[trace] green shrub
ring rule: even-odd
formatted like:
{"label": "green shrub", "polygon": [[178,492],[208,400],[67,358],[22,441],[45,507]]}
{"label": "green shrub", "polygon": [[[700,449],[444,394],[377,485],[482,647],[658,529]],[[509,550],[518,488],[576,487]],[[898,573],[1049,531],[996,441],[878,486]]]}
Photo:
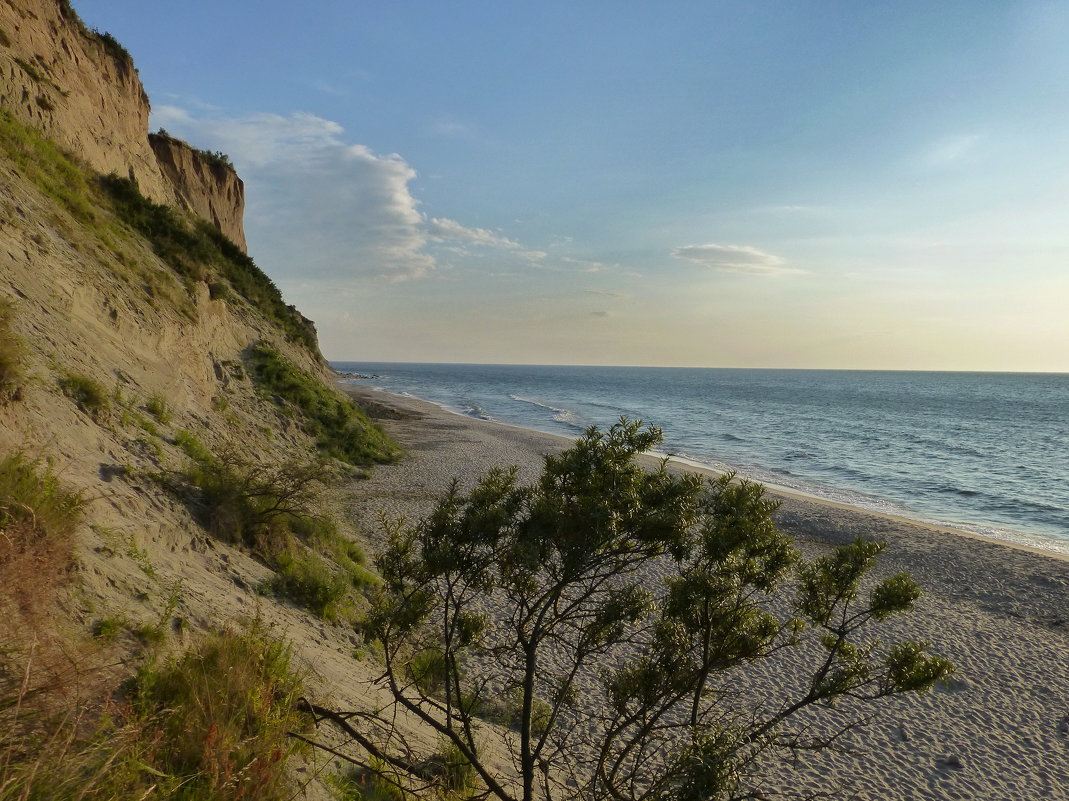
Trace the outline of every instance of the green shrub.
{"label": "green shrub", "polygon": [[108,408],[109,404],[108,394],[104,387],[96,380],[84,375],[70,372],[66,372],[59,380],[59,384],[65,395],[75,402],[81,410],[94,416]]}
{"label": "green shrub", "polygon": [[373,424],[361,410],[339,391],[297,367],[273,348],[260,344],[251,349],[249,357],[256,382],[261,389],[282,401],[282,407],[295,409],[301,416],[304,427],[309,434],[316,437],[320,449],[328,455],[353,465],[363,465],[395,461],[401,452],[380,428]]}
{"label": "green shrub", "polygon": [[290,599],[319,617],[329,620],[336,620],[340,616],[344,602],[349,597],[352,584],[346,575],[332,568],[327,561],[313,552],[300,553],[285,552],[277,555],[272,563],[277,575],[266,582],[266,588],[272,592]]}
{"label": "green shrub", "polygon": [[442,739],[438,753],[434,755],[434,761],[439,763],[442,773],[442,784],[445,790],[451,793],[461,793],[474,787],[476,778],[475,768],[463,753],[453,742]]}
{"label": "green shrub", "polygon": [[175,434],[174,444],[180,447],[187,456],[194,462],[208,465],[215,462],[215,457],[197,437],[187,430],[183,429]]}
{"label": "green shrub", "polygon": [[116,615],[109,615],[97,620],[94,624],[92,630],[93,636],[104,641],[109,642],[115,640],[127,625],[127,621],[122,616]]}
{"label": "green shrub", "polygon": [[161,424],[166,425],[170,423],[171,417],[171,409],[169,403],[163,395],[159,394],[155,394],[150,397],[146,403],[146,410],[156,418]]}
{"label": "green shrub", "polygon": [[11,306],[7,300],[0,299],[0,402],[17,395],[22,375],[22,361],[24,349],[21,340],[10,330]]}

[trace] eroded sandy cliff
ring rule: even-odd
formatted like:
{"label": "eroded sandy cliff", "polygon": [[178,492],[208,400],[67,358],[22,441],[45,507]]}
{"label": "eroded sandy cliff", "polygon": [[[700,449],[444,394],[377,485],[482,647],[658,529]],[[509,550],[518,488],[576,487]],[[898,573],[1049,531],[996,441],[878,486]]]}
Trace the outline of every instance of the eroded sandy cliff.
{"label": "eroded sandy cliff", "polygon": [[4,0],[0,5],[0,105],[22,122],[32,126],[98,171],[135,179],[142,193],[156,202],[182,206],[207,219],[244,250],[245,242],[242,223],[244,203],[243,185],[232,168],[207,158],[195,149],[170,139],[153,145],[148,134],[150,103],[129,54],[111,36],[88,30],[65,0]]}

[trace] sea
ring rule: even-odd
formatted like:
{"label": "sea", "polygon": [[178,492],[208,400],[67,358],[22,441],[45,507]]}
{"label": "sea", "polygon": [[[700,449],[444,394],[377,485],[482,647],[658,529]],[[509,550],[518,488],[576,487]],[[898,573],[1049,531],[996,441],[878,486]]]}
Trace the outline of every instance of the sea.
{"label": "sea", "polygon": [[687,463],[720,470],[735,470],[741,476],[812,496],[1069,555],[1069,374],[1050,374],[441,364],[335,362],[331,365],[350,382],[429,401],[457,414],[575,438],[590,426],[606,427],[624,417],[653,424],[665,432],[661,452]]}

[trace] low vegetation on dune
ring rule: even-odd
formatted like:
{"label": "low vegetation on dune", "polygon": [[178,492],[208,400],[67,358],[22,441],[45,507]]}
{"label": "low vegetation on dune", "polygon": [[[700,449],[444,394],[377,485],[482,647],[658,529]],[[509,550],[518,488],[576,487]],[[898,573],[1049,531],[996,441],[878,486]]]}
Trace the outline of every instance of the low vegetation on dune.
{"label": "low vegetation on dune", "polygon": [[262,591],[288,598],[316,615],[329,620],[353,620],[358,608],[366,606],[360,595],[379,581],[367,568],[364,551],[340,531],[334,519],[319,510],[322,489],[332,481],[333,473],[323,461],[289,461],[276,464],[254,464],[231,456],[217,457],[189,432],[180,431],[175,439],[189,458],[182,469],[161,474],[158,479],[187,505],[204,528],[219,539],[245,548],[277,573],[261,587]]}
{"label": "low vegetation on dune", "polygon": [[277,350],[260,343],[251,349],[249,356],[255,382],[260,388],[271,396],[284,413],[294,416],[306,431],[315,438],[324,454],[356,466],[395,461],[400,455],[399,450],[376,424],[344,394],[297,367]]}

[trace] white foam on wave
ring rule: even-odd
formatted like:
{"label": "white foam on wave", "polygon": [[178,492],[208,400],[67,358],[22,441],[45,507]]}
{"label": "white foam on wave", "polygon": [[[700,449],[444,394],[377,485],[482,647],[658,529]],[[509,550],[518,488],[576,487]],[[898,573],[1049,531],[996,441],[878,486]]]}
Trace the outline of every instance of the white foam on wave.
{"label": "white foam on wave", "polygon": [[576,414],[570,410],[553,406],[542,402],[514,394],[510,394],[509,398],[518,402],[525,403],[554,413],[553,420],[575,428],[583,427],[578,423]]}

